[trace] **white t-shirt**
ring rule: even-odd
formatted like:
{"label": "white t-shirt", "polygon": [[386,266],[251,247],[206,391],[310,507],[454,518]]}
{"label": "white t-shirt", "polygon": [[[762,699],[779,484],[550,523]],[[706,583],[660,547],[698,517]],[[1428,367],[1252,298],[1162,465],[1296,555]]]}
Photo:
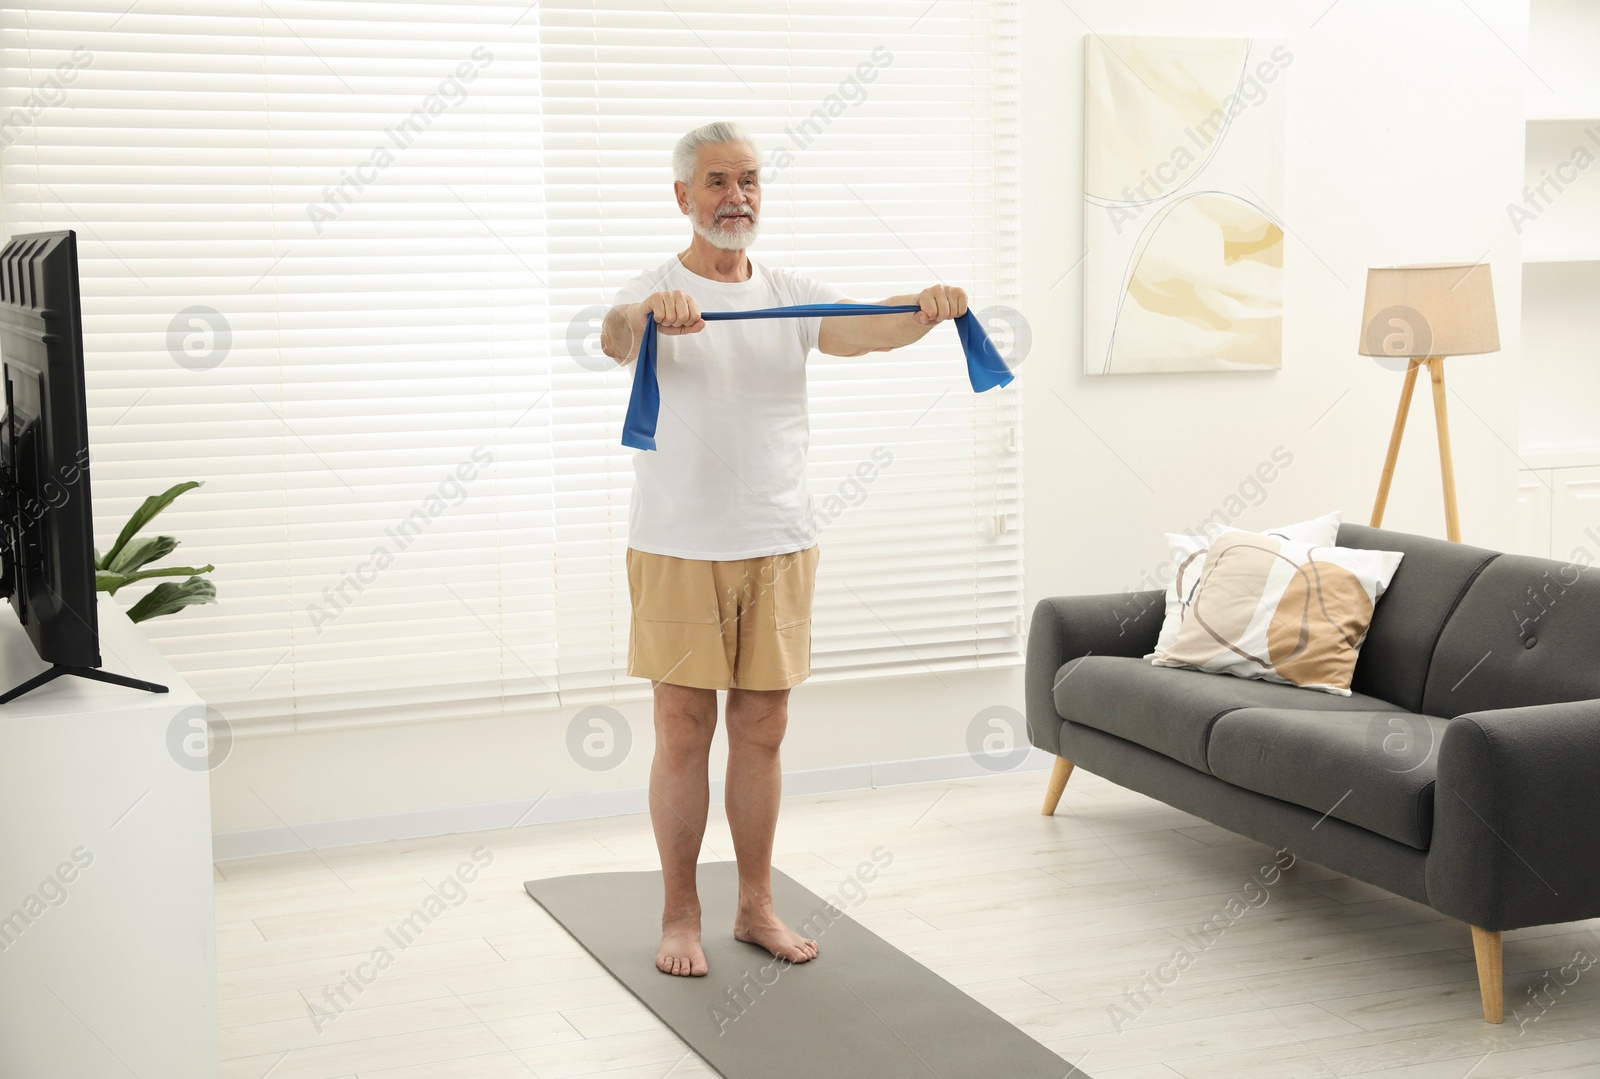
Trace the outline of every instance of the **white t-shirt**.
{"label": "white t-shirt", "polygon": [[[700,560],[734,560],[802,550],[817,542],[816,516],[808,485],[809,421],[805,362],[818,341],[821,318],[708,321],[698,334],[658,335],[657,374],[661,400],[655,450],[634,452],[635,483],[630,508],[629,546],[640,551]],[[785,269],[768,267],[751,258],[752,275],[745,282],[720,282],[690,272],[675,254],[665,263],[630,280],[616,295],[612,305],[640,302],[653,292],[679,290],[692,297],[704,313],[843,301],[839,290]],[[634,361],[622,368],[633,379]]]}

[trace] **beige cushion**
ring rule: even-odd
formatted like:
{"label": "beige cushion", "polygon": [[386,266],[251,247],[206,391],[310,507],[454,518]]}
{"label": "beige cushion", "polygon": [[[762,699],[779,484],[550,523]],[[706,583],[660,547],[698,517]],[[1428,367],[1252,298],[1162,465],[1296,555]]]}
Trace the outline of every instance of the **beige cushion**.
{"label": "beige cushion", "polygon": [[[1168,533],[1166,539],[1170,552],[1171,578],[1167,584],[1164,620],[1152,652],[1144,658],[1154,659],[1164,655],[1171,646],[1183,621],[1184,611],[1203,570],[1207,551],[1217,535],[1245,531],[1224,525],[1217,533],[1200,536],[1190,533]],[[1262,534],[1302,543],[1331,546],[1335,543],[1341,520],[1341,511],[1335,511],[1312,520],[1261,530]]]}
{"label": "beige cushion", "polygon": [[1400,564],[1403,553],[1310,545],[1262,534],[1238,532],[1221,535],[1211,547],[1171,648],[1152,663],[1285,683],[1348,696],[1353,672],[1377,602]]}

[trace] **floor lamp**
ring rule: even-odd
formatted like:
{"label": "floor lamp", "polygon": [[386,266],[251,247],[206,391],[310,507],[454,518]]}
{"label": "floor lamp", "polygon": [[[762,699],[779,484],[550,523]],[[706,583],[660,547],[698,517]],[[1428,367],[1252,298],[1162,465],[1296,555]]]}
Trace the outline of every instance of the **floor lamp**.
{"label": "floor lamp", "polygon": [[1432,264],[1368,269],[1361,355],[1407,361],[1405,378],[1370,525],[1380,527],[1419,370],[1426,366],[1431,377],[1439,445],[1448,539],[1461,540],[1449,436],[1443,366],[1443,357],[1494,352],[1500,348],[1489,265],[1483,264]]}

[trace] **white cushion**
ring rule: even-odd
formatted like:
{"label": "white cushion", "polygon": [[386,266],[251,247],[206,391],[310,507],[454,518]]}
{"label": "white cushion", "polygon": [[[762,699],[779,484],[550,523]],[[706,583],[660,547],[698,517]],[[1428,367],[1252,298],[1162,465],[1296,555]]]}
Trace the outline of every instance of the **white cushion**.
{"label": "white cushion", "polygon": [[[1220,536],[1245,530],[1224,526],[1215,536],[1199,537],[1185,533],[1167,533],[1166,538],[1175,570],[1166,590],[1166,603],[1163,623],[1154,650],[1143,658],[1157,660],[1169,650],[1183,621],[1185,607],[1204,568],[1207,549]],[[1265,530],[1259,533],[1290,541],[1321,546],[1333,546],[1342,517],[1342,511],[1334,512],[1306,521]]]}
{"label": "white cushion", "polygon": [[1354,669],[1377,603],[1401,563],[1403,553],[1297,543],[1267,535],[1236,531],[1219,537],[1209,548],[1205,566],[1184,608],[1182,624],[1169,650],[1153,663],[1289,684],[1349,697]]}

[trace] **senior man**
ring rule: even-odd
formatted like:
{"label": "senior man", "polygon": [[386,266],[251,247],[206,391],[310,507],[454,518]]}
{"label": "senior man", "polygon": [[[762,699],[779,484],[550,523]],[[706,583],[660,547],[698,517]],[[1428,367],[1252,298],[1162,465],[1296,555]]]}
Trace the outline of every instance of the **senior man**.
{"label": "senior man", "polygon": [[920,306],[916,312],[861,316],[704,322],[700,311],[750,310],[810,303],[851,303],[834,288],[791,271],[756,263],[745,253],[758,236],[761,206],[760,164],[754,142],[738,124],[718,121],[690,132],[677,143],[672,156],[675,201],[693,229],[689,247],[621,288],[602,325],[602,350],[622,366],[634,361],[649,315],[657,322],[661,412],[654,451],[637,452],[626,560],[632,609],[628,674],[653,681],[655,742],[648,800],[666,891],[657,968],[670,975],[705,976],[696,872],[709,804],[708,759],[717,719],[717,690],[725,690],[729,748],[724,801],[738,865],[738,904],[732,934],[794,964],[816,957],[819,945],[789,928],[773,910],[771,864],[781,787],[780,746],[786,729],[788,691],[810,674],[810,616],[819,545],[807,478],[809,426],[805,364],[810,350],[848,358],[912,344],[937,324],[967,312],[965,292],[942,284],[880,302]]}

